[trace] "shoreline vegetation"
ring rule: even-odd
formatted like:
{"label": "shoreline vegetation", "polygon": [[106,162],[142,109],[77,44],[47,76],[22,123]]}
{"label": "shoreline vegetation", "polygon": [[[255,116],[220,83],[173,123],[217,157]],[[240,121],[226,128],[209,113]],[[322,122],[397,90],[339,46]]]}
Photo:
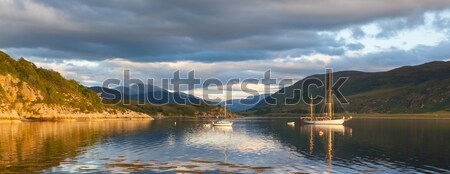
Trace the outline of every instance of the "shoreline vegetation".
{"label": "shoreline vegetation", "polygon": [[[373,118],[377,119],[380,118],[384,119],[395,118],[400,118],[404,119],[411,118],[416,119],[414,118],[420,119],[441,118],[446,118],[444,119],[450,118],[450,112],[437,112],[433,113],[397,113],[393,114],[377,113],[371,113],[363,114],[365,113],[351,114],[346,114],[338,113],[335,115],[342,116],[351,116],[354,118]],[[269,115],[259,116],[261,115],[247,115],[243,117],[245,118],[292,118],[307,117],[310,115],[302,114],[304,115],[295,114],[273,113]]]}
{"label": "shoreline vegetation", "polygon": [[23,58],[16,60],[12,58],[8,55],[0,51],[0,120],[20,120],[24,121],[47,120],[74,119],[147,119],[154,119],[149,115],[118,106],[107,106],[103,104],[101,98],[94,92],[81,85],[77,82],[73,80],[67,80],[58,72],[41,68]]}
{"label": "shoreline vegetation", "polygon": [[[406,66],[393,69],[386,71],[375,72],[347,71],[340,71],[332,73],[335,81],[340,78],[348,78],[342,86],[339,91],[346,98],[336,96],[336,98],[344,102],[346,100],[349,104],[337,104],[333,107],[337,113],[371,113],[394,114],[413,113],[418,114],[427,113],[450,112],[450,80],[450,61],[435,61],[413,66]],[[305,92],[304,87],[310,78],[325,81],[325,74],[317,74],[306,77],[290,86],[284,88],[273,94],[264,101],[260,101],[255,107],[246,112],[250,115],[270,115],[283,113],[296,114],[308,114],[310,109],[309,100],[302,102],[291,99],[297,89]],[[312,95],[320,95],[325,94],[325,87],[314,87],[307,92]],[[321,105],[315,105],[314,111],[321,111]],[[285,101],[285,103],[277,103],[277,101]]]}
{"label": "shoreline vegetation", "polygon": [[1,119],[0,117],[0,123],[11,123],[30,122],[84,122],[86,121],[91,122],[110,121],[137,121],[141,120],[150,121],[156,120],[154,118],[150,117],[128,117],[116,118],[107,117],[103,118],[62,118],[42,119]]}
{"label": "shoreline vegetation", "polygon": [[24,121],[28,122],[39,121],[73,121],[96,120],[154,120],[154,118],[146,114],[132,111],[130,110],[124,110],[112,112],[111,110],[103,112],[97,112],[85,113],[66,111],[56,110],[46,110],[42,113],[40,113],[44,115],[36,114],[38,115],[29,115],[27,116],[23,115],[19,115],[16,111],[12,110],[14,111],[10,113],[6,112],[0,112],[0,121],[5,121],[9,120],[14,121]]}
{"label": "shoreline vegetation", "polygon": [[352,116],[355,118],[450,118],[450,112],[437,112],[435,113],[406,113],[388,114],[378,114],[380,113],[372,114],[353,114]]}
{"label": "shoreline vegetation", "polygon": [[[104,117],[100,116],[96,117],[74,117],[40,118],[14,119],[0,118],[0,122],[30,122],[53,121],[61,122],[82,121],[112,121],[117,120],[121,121],[134,120],[144,120],[167,119],[179,118],[188,119],[213,120],[217,117],[191,116],[164,116],[162,115],[150,117],[145,114],[139,114],[142,116],[126,117],[114,117],[108,116]],[[355,119],[450,119],[450,112],[439,112],[437,113],[416,113],[382,114],[378,113],[364,114],[347,114],[344,116],[351,116]],[[299,115],[275,114],[268,116],[252,115],[232,117],[235,118],[244,118],[242,119],[251,118],[292,118],[307,117],[307,115]],[[341,113],[337,115],[342,115]]]}

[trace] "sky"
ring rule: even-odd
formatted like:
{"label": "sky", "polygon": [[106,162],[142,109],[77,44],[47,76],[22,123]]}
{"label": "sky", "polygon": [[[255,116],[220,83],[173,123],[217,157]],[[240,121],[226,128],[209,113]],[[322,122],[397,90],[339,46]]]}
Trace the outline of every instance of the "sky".
{"label": "sky", "polygon": [[[101,85],[106,78],[122,78],[124,70],[129,70],[132,77],[144,80],[150,78],[155,79],[155,85],[160,85],[157,79],[170,78],[174,72],[179,70],[182,76],[187,76],[187,72],[194,70],[198,78],[218,78],[225,82],[230,79],[262,78],[265,71],[270,70],[274,78],[299,80],[309,75],[325,72],[325,68],[332,68],[336,71],[346,70],[369,71],[383,71],[407,65],[416,65],[432,61],[450,61],[450,1],[446,0],[294,0],[269,1],[265,0],[220,0],[216,1],[204,0],[167,0],[162,1],[140,0],[127,1],[117,0],[104,1],[100,0],[79,1],[71,0],[60,1],[44,0],[39,1],[25,0],[0,0],[0,49],[15,58],[24,57],[39,66],[57,71],[67,78],[74,79],[87,86]],[[250,95],[237,90],[232,97],[241,98]],[[261,84],[251,86],[259,92],[265,87]],[[197,86],[195,95],[201,96],[201,86]],[[273,87],[270,92],[275,92],[279,88]]]}

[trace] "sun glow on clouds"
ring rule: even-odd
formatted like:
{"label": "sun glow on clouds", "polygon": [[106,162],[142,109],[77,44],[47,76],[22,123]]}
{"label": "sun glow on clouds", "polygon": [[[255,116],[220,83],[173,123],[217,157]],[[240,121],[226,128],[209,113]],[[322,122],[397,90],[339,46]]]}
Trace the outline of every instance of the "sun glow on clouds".
{"label": "sun glow on clouds", "polygon": [[[44,68],[53,70],[58,72],[64,77],[69,79],[73,79],[82,83],[86,85],[92,84],[96,84],[98,83],[98,79],[93,78],[92,75],[86,74],[83,73],[78,70],[83,69],[89,70],[90,69],[95,69],[99,67],[99,62],[94,61],[80,60],[65,60],[59,61],[46,59],[34,58],[33,57],[29,59],[39,67],[44,67]],[[74,69],[77,68],[79,69]]]}
{"label": "sun glow on clouds", "polygon": [[292,63],[296,63],[313,64],[317,64],[325,66],[331,66],[332,61],[338,60],[342,57],[338,56],[333,56],[322,54],[313,54],[311,55],[301,56],[297,57],[293,57],[289,56],[285,58],[277,58],[272,61],[275,63],[280,63],[285,64]]}
{"label": "sun glow on clouds", "polygon": [[196,96],[201,98],[210,100],[211,101],[217,101],[240,99],[255,95],[260,95],[268,93],[272,93],[277,92],[280,88],[276,84],[274,85],[267,86],[263,84],[247,84],[247,88],[253,91],[243,91],[240,86],[244,84],[243,83],[239,83],[231,86],[231,90],[226,90],[221,86],[217,87],[217,86],[212,85],[207,88],[196,88],[192,90],[188,90],[182,91],[182,92]]}
{"label": "sun glow on clouds", "polygon": [[[325,68],[333,67],[336,71],[341,70],[348,70],[377,71],[385,70],[403,65],[397,62],[405,62],[406,58],[414,57],[417,64],[432,60],[440,60],[449,59],[445,53],[441,57],[427,58],[428,51],[417,55],[416,50],[424,46],[428,49],[449,41],[450,33],[450,10],[430,12],[410,17],[385,18],[358,24],[353,24],[327,30],[302,32],[301,28],[295,32],[304,33],[305,37],[311,34],[325,37],[306,37],[312,40],[319,39],[316,44],[305,44],[306,49],[300,45],[295,48],[277,49],[268,49],[270,53],[261,55],[263,57],[269,55],[268,59],[244,59],[240,60],[236,58],[217,61],[203,62],[199,60],[164,59],[152,62],[138,62],[126,57],[112,57],[105,59],[88,60],[76,59],[54,59],[39,57],[26,57],[39,66],[57,71],[68,78],[74,79],[88,86],[102,85],[103,81],[109,78],[115,78],[122,79],[124,70],[130,70],[132,78],[138,78],[144,80],[150,78],[155,79],[155,85],[160,86],[160,78],[172,78],[174,71],[180,71],[181,77],[186,77],[188,72],[194,70],[197,77],[203,81],[208,78],[218,78],[224,83],[233,78],[245,79],[250,78],[261,79],[266,71],[270,70],[273,77],[279,80],[289,78],[295,81],[316,73],[323,73]],[[30,19],[35,22],[50,23],[46,26],[66,26],[75,30],[78,26],[64,25],[67,16],[54,15],[59,13],[55,8],[45,7],[31,1],[24,6],[28,16],[32,16],[39,11],[45,11],[43,19]],[[34,48],[9,48],[1,48],[8,53],[17,56],[36,53],[49,56],[50,52],[61,57],[69,56],[67,52],[38,47]],[[260,41],[261,37],[253,36],[253,40],[247,40],[241,41],[239,37],[229,47],[237,50],[224,51],[224,53],[237,52],[244,48],[253,49],[260,49],[252,46],[271,41]],[[274,44],[261,44],[267,46],[282,47],[286,40],[291,41],[301,40],[303,35],[299,35],[299,39],[295,37],[286,39],[282,37],[278,40],[269,37]],[[233,98],[246,98],[249,94],[237,89],[236,84],[233,88]],[[249,85],[249,88],[257,90],[260,94],[264,92],[264,84]],[[0,15],[5,16],[9,15],[8,9],[0,5]],[[10,20],[27,21],[18,14],[6,19]],[[202,97],[202,91],[198,86],[194,91],[196,96]],[[195,39],[187,36],[183,40],[187,39],[195,43]],[[214,97],[223,98],[223,94],[215,94]],[[273,86],[270,92],[274,92],[279,89]],[[335,48],[343,52],[332,53]],[[396,58],[399,54],[405,57]],[[8,3],[14,3],[11,1],[4,1]]]}
{"label": "sun glow on clouds", "polygon": [[[245,98],[251,95],[239,89],[244,79],[251,78],[258,79],[260,84],[247,84],[248,89],[256,90],[259,94],[266,93],[265,87],[260,81],[264,76],[264,72],[270,70],[273,72],[271,76],[279,81],[282,79],[293,78],[293,82],[305,77],[308,73],[302,74],[302,72],[292,73],[292,71],[305,70],[315,71],[329,63],[333,57],[315,55],[313,56],[280,58],[272,60],[253,60],[237,62],[214,62],[210,63],[189,61],[165,62],[148,62],[146,63],[134,62],[118,58],[101,61],[69,60],[58,61],[54,60],[35,58],[30,59],[38,66],[57,71],[67,78],[76,80],[87,86],[101,86],[103,81],[109,78],[114,78],[123,79],[123,70],[130,70],[131,78],[136,78],[146,82],[148,78],[154,79],[155,85],[161,86],[161,78],[171,78],[174,71],[180,71],[181,78],[186,78],[188,72],[194,70],[197,78],[200,78],[202,82],[208,78],[216,78],[221,80],[225,85],[230,79],[237,78],[241,83],[232,86],[233,95],[232,99]],[[191,91],[196,96],[203,97],[203,90],[199,84],[195,89]],[[273,85],[269,87],[269,92],[273,93],[279,90],[278,85]],[[208,95],[212,98],[224,98],[224,93]],[[209,89],[215,93],[222,92],[212,85]],[[189,93],[189,91],[183,91],[182,92]]]}

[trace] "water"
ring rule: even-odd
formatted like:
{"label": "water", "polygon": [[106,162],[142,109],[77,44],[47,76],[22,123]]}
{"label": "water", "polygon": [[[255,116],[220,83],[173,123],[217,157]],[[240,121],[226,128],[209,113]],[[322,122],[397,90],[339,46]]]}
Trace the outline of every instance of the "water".
{"label": "water", "polygon": [[450,119],[355,119],[344,126],[311,126],[303,125],[289,126],[285,122],[297,120],[292,118],[281,119],[265,118],[247,118],[236,120],[232,128],[204,127],[202,120],[179,120],[171,119],[152,121],[103,121],[81,122],[46,122],[0,123],[0,172],[87,172],[156,172],[167,173],[192,171],[210,173],[230,172],[247,173],[287,173],[292,172],[325,173],[329,172],[344,173],[375,173],[450,172]]}

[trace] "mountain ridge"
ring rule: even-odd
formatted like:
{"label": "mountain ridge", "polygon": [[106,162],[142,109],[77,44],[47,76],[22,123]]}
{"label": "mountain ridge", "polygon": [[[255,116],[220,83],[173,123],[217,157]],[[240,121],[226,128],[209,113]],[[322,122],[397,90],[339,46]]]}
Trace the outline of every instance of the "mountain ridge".
{"label": "mountain ridge", "polygon": [[[105,104],[112,104],[129,109],[135,111],[157,116],[157,117],[170,116],[176,116],[199,117],[209,117],[213,118],[224,115],[224,108],[199,99],[199,103],[188,103],[190,102],[182,103],[158,103],[152,103],[151,100],[145,99],[137,100],[132,96],[139,96],[146,97],[152,94],[152,91],[139,95],[127,96],[127,94],[120,91],[120,90],[103,87],[96,86],[88,88],[96,93],[104,99]],[[173,97],[179,94],[181,98],[184,93],[171,93],[166,90],[162,89],[162,90],[166,91],[166,95],[164,97]],[[237,117],[237,114],[228,112],[227,117]],[[167,99],[167,101],[175,101],[172,99]],[[188,97],[192,97],[191,95],[185,94]]]}
{"label": "mountain ridge", "polygon": [[[450,61],[434,61],[414,66],[404,66],[386,71],[382,72],[341,71],[334,73],[334,81],[340,77],[349,77],[348,81],[342,85],[341,91],[351,104],[339,106],[335,106],[339,112],[363,113],[424,113],[429,112],[450,111]],[[273,114],[275,113],[304,114],[309,112],[307,105],[303,103],[296,105],[285,105],[279,104],[274,106],[270,106],[265,102],[273,99],[266,98],[245,114]],[[324,80],[324,74],[314,74],[303,79],[297,82],[293,85],[279,90],[271,96],[279,101],[283,101],[288,96],[294,96],[293,89],[300,89],[304,80],[312,77]],[[322,91],[323,93],[323,88],[314,92]],[[285,91],[287,94],[280,94]]]}

